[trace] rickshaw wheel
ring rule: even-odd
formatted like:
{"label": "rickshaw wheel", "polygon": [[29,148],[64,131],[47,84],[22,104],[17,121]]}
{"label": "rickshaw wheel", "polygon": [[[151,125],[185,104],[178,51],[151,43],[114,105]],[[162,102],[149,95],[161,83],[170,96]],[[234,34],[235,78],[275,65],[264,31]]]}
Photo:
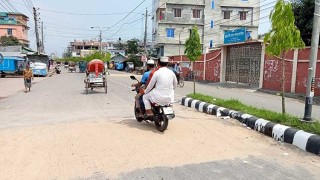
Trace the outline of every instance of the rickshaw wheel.
{"label": "rickshaw wheel", "polygon": [[88,83],[86,83],[86,94],[88,94]]}

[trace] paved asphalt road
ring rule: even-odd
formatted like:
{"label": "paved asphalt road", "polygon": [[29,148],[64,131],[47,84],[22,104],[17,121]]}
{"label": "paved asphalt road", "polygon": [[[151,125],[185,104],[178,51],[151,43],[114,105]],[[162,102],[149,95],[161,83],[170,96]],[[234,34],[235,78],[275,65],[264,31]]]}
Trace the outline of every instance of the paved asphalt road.
{"label": "paved asphalt road", "polygon": [[[64,71],[60,75],[56,75],[34,85],[31,93],[18,92],[0,101],[0,179],[320,179],[320,157],[300,150],[290,145],[277,142],[254,131],[244,128],[237,121],[230,119],[224,120],[213,117],[182,106],[177,103],[174,107],[177,117],[169,123],[168,130],[163,133],[156,131],[154,125],[150,123],[138,123],[133,117],[133,95],[130,86],[133,82],[127,73],[112,71],[109,80],[108,95],[101,90],[92,91],[89,95],[85,95],[83,82],[84,74],[76,73],[68,73]],[[188,92],[192,92],[191,85],[187,83],[186,87],[177,90],[176,101]],[[203,92],[211,92],[207,85],[199,85]]]}

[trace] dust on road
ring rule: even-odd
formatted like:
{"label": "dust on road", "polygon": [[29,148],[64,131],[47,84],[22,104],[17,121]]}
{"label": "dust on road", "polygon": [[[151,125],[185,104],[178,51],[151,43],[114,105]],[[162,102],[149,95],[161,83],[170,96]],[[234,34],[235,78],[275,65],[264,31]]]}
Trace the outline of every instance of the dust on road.
{"label": "dust on road", "polygon": [[[235,120],[221,120],[209,115],[202,114],[176,104],[175,109],[177,117],[169,123],[168,130],[163,133],[158,132],[153,124],[141,123],[136,122],[134,118],[126,119],[117,119],[111,120],[99,119],[70,123],[63,123],[51,125],[41,125],[33,127],[8,129],[0,131],[0,179],[77,179],[85,177],[94,177],[97,173],[104,177],[111,178],[117,178],[121,175],[141,169],[157,167],[179,167],[186,165],[227,160],[233,161],[253,157],[280,164],[289,169],[299,166],[306,168],[312,175],[319,176],[320,162],[318,157],[301,151],[289,145],[284,145],[248,129],[241,127]],[[249,163],[244,161],[243,166]]]}

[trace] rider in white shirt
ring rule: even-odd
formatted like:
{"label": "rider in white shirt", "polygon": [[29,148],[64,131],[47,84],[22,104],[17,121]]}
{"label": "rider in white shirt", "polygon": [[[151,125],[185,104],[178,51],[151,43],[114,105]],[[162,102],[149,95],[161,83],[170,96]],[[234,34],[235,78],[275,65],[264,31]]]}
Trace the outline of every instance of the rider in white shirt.
{"label": "rider in white shirt", "polygon": [[162,106],[167,105],[168,105],[174,102],[174,89],[175,89],[177,85],[177,81],[176,76],[171,70],[167,68],[168,62],[168,58],[166,57],[162,57],[159,62],[160,68],[154,74],[152,78],[145,91],[145,95],[143,96],[143,100],[145,105],[146,113],[148,116],[152,116],[153,114],[151,110],[151,103],[155,103]]}

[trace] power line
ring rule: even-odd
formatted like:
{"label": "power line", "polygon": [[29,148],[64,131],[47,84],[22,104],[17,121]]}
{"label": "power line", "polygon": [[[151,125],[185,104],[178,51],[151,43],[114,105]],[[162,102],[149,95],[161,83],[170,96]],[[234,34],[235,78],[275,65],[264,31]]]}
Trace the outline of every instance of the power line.
{"label": "power line", "polygon": [[35,7],[34,6],[31,0],[26,0],[30,7],[31,8]]}
{"label": "power line", "polygon": [[[112,13],[81,13],[69,12],[59,11],[44,9],[41,8],[40,10],[50,12],[61,14],[75,15],[82,16],[107,16],[118,15],[130,13],[128,12]],[[133,12],[131,13],[135,13],[137,12]]]}
{"label": "power line", "polygon": [[9,11],[7,12],[13,12],[13,11],[10,6],[5,3],[5,0],[3,0],[3,4],[2,2],[3,6],[6,6],[7,7]]}
{"label": "power line", "polygon": [[[265,16],[261,18],[259,18],[253,21],[254,23],[254,21],[258,21],[262,19],[268,18],[270,16],[268,15],[266,16]],[[219,33],[221,32],[214,32],[212,33],[206,34],[203,36],[207,36]],[[252,22],[246,22],[248,23],[244,23],[243,25],[244,25]]]}
{"label": "power line", "polygon": [[10,6],[13,10],[14,12],[18,12],[18,10],[14,7],[10,1],[6,0],[5,1],[7,2],[8,6]]}
{"label": "power line", "polygon": [[10,12],[1,2],[0,5],[4,8],[6,12]]}
{"label": "power line", "polygon": [[[273,8],[273,6],[266,8],[262,10],[261,11],[261,7],[263,7],[271,4],[272,3],[276,2],[276,0],[275,1],[268,3],[270,4],[266,4],[262,6],[261,5],[258,11],[255,13],[259,13],[267,10],[271,8]],[[238,15],[234,15],[232,16],[231,16],[229,20],[224,22],[223,23],[226,23],[237,20],[237,19],[234,18],[239,16]],[[205,26],[210,25],[211,25],[211,22],[207,24],[205,24]],[[225,19],[220,19],[216,21],[220,21],[220,22]],[[219,24],[214,24],[217,25],[221,25],[222,23],[217,23]],[[252,5],[255,5],[260,4],[258,3],[254,4]]]}
{"label": "power line", "polygon": [[108,28],[111,29],[115,27],[115,26],[123,21],[133,12],[145,2],[145,0],[144,0],[130,12],[123,18],[119,21],[110,27]]}
{"label": "power line", "polygon": [[32,9],[30,6],[29,7],[26,1],[27,0],[23,0],[23,1],[25,5],[25,6],[31,14],[33,14]]}
{"label": "power line", "polygon": [[[139,21],[143,19],[144,19],[144,17],[140,17],[140,18],[129,23],[123,23],[119,29],[118,28],[117,32],[112,35],[111,36],[111,37],[114,36],[119,32],[120,32],[125,25],[125,24],[129,24],[133,23],[137,21]],[[145,10],[141,10],[135,17],[134,15],[134,18],[129,19],[131,20],[138,16],[142,14],[143,16],[143,13],[141,13]],[[153,4],[149,4],[151,5],[147,6],[147,8],[151,6]],[[133,26],[132,24],[131,28]],[[125,30],[127,30],[126,28]]]}

